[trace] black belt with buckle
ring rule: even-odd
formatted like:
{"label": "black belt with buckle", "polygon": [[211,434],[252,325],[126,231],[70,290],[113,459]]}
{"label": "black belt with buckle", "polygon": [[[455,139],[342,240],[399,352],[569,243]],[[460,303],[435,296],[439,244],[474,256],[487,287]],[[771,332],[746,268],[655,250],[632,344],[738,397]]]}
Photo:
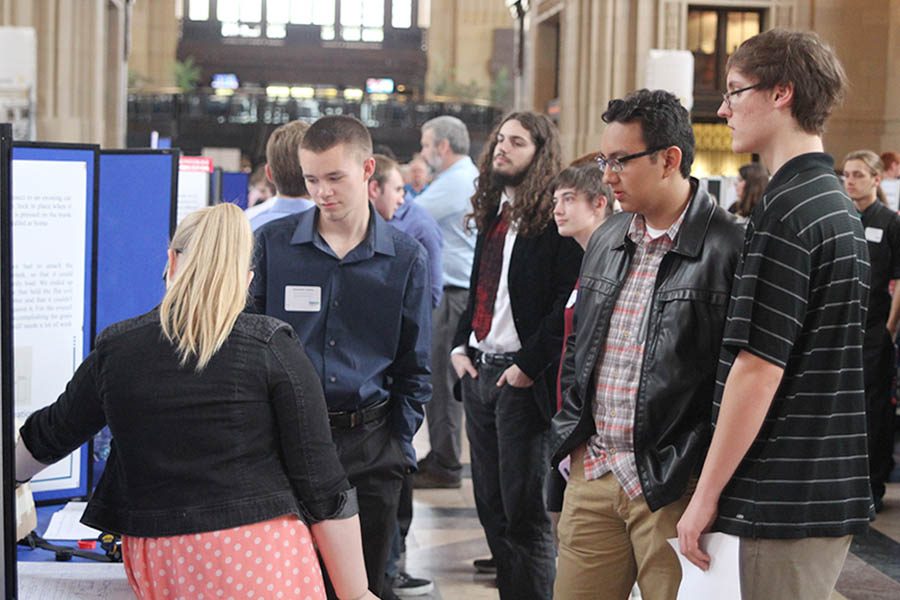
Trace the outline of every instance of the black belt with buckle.
{"label": "black belt with buckle", "polygon": [[514,352],[504,353],[486,353],[475,349],[475,363],[480,364],[494,366],[507,366],[513,363],[516,355]]}
{"label": "black belt with buckle", "polygon": [[328,415],[331,428],[336,429],[352,429],[377,420],[382,418],[390,412],[390,398],[379,403],[365,407],[355,411],[343,411],[329,412]]}

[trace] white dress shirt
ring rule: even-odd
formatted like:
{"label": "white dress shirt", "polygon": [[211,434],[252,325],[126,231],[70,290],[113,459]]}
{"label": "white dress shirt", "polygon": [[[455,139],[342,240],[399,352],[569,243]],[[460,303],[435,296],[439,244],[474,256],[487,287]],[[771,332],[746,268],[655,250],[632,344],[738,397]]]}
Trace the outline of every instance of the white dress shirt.
{"label": "white dress shirt", "polygon": [[[509,294],[508,281],[509,264],[517,236],[515,225],[511,222],[504,241],[501,272],[494,304],[490,330],[485,338],[479,342],[476,338],[474,331],[470,334],[468,345],[486,353],[509,353],[519,351],[522,346],[514,322]],[[511,198],[504,192],[498,207],[498,216],[502,210],[504,204],[513,202]],[[457,354],[465,353],[465,347],[460,346],[453,349],[452,353]],[[477,293],[475,289],[470,293]]]}

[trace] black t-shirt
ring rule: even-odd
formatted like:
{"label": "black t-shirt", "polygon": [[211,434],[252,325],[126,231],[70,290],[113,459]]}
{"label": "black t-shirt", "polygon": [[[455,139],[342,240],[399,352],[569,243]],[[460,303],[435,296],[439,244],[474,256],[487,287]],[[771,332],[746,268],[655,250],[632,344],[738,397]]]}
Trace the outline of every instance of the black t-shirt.
{"label": "black t-shirt", "polygon": [[858,214],[833,171],[833,160],[824,153],[799,155],[785,164],[772,178],[748,225],[743,253],[735,275],[722,346],[713,411],[713,426],[718,418],[725,383],[735,357],[742,349],[784,369],[783,378],[757,437],[722,494],[715,529],[743,537],[776,538],[828,537],[859,533],[867,529],[870,503],[866,446],[866,428],[862,346],[869,274],[867,248]]}
{"label": "black t-shirt", "polygon": [[900,216],[882,203],[877,201],[868,207],[859,215],[864,228],[871,263],[869,303],[866,324],[867,329],[884,328],[888,319],[891,302],[889,291],[890,280],[900,279]]}

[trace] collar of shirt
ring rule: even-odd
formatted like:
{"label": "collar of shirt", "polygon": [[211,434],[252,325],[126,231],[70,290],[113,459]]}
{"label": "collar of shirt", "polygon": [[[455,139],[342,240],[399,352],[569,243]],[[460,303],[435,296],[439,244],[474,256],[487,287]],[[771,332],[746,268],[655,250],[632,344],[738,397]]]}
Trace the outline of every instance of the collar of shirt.
{"label": "collar of shirt", "polygon": [[[633,218],[627,234],[630,240],[636,244],[642,244],[647,234],[647,227],[645,218],[642,214],[636,213]],[[693,200],[694,193],[679,216],[666,231],[664,235],[657,239],[661,239],[666,236],[670,242],[674,243],[687,212]]]}
{"label": "collar of shirt", "polygon": [[404,203],[399,206],[395,212],[391,221],[403,221],[408,214],[412,206],[414,199],[410,198],[411,199],[404,199]]}
{"label": "collar of shirt", "polygon": [[505,190],[502,193],[500,201],[497,208],[497,215],[499,216],[501,213],[505,204],[512,204],[514,197],[509,195]]}
{"label": "collar of shirt", "polygon": [[834,160],[829,154],[822,152],[812,152],[796,156],[784,163],[778,171],[770,179],[765,191],[766,195],[777,188],[789,182],[801,172],[811,169],[821,169],[834,173]]}
{"label": "collar of shirt", "polygon": [[[509,205],[509,210],[512,210],[512,204],[514,201],[514,195],[510,195],[504,190],[501,195],[501,199],[498,205],[497,212],[498,218],[501,214],[505,205]],[[507,237],[513,236],[513,240],[516,233],[516,227],[514,222],[510,219],[508,213],[507,217],[509,220],[509,225]]]}
{"label": "collar of shirt", "polygon": [[[370,204],[369,209],[369,222],[365,239],[345,256],[342,262],[356,262],[370,258],[376,253],[392,256],[396,254],[390,227]],[[334,256],[333,252],[317,229],[320,210],[318,207],[301,213],[290,242],[292,245],[299,244],[313,244],[316,248],[325,253]]]}
{"label": "collar of shirt", "polygon": [[296,198],[292,197],[276,196],[275,201],[270,210],[277,212],[288,212],[292,213],[314,207],[315,203],[311,200],[306,198]]}
{"label": "collar of shirt", "polygon": [[883,206],[880,201],[876,198],[877,199],[862,211],[857,211],[860,216],[866,215],[870,217],[876,215],[874,214],[880,211],[879,205]]}

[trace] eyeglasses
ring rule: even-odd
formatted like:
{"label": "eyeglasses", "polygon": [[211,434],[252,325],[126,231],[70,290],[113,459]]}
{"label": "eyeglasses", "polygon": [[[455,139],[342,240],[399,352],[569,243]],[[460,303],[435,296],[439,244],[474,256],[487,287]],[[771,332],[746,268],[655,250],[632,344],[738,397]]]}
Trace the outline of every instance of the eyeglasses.
{"label": "eyeglasses", "polygon": [[732,97],[747,91],[760,87],[761,83],[757,83],[746,87],[731,91],[722,93],[723,100],[726,106],[730,110],[732,107]]}
{"label": "eyeglasses", "polygon": [[660,146],[640,152],[618,157],[608,158],[602,155],[598,155],[595,160],[601,171],[605,172],[608,166],[614,173],[621,173],[625,167],[625,163],[634,159],[653,154],[666,148],[666,146]]}

